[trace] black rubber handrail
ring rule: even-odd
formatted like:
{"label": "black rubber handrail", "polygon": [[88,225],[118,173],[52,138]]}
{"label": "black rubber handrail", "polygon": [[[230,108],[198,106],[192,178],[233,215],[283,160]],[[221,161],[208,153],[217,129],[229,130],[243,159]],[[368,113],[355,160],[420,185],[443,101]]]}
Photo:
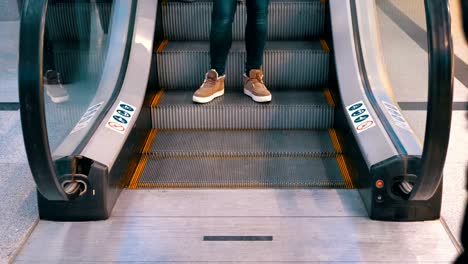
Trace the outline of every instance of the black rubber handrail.
{"label": "black rubber handrail", "polygon": [[18,68],[19,82],[19,95],[21,120],[25,147],[31,171],[39,192],[48,200],[61,200],[65,201],[70,200],[61,185],[55,172],[54,164],[50,153],[45,114],[43,82],[42,78],[43,68],[43,41],[45,26],[45,22],[48,0],[26,0],[23,5],[20,30],[19,55],[19,64]]}
{"label": "black rubber handrail", "polygon": [[450,132],[452,111],[454,70],[453,61],[453,46],[451,36],[451,22],[449,8],[447,0],[425,0],[426,18],[428,42],[429,70],[429,83],[428,102],[424,145],[420,172],[409,199],[412,200],[426,200],[431,198],[435,193],[442,180],[442,175],[448,147]]}

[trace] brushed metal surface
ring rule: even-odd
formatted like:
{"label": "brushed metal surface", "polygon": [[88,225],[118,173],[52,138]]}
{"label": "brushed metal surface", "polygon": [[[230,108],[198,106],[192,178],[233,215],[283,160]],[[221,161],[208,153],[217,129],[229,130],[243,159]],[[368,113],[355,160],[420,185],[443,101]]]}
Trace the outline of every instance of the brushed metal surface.
{"label": "brushed metal surface", "polygon": [[[182,218],[164,217],[114,217],[106,221],[71,223],[41,221],[18,257],[17,261],[50,263],[91,262],[109,262],[113,261],[132,262],[153,262],[157,261],[172,262],[197,262],[248,261],[255,262],[281,261],[364,262],[451,262],[456,255],[456,251],[439,221],[410,223],[384,222],[372,221],[364,217],[278,217],[186,217]],[[273,236],[273,241],[203,241],[203,236]]]}
{"label": "brushed metal surface", "polygon": [[346,182],[341,172],[336,158],[328,157],[317,158],[313,157],[236,157],[232,158],[214,157],[173,157],[163,158],[150,156],[135,187],[140,188],[234,188],[349,188],[350,184]]}
{"label": "brushed metal surface", "polygon": [[207,131],[187,131],[159,130],[148,153],[161,157],[180,156],[221,156],[225,157],[240,156],[267,156],[272,157],[281,156],[296,157],[305,156],[328,157],[336,155],[328,130],[271,130],[227,131],[223,130]]}
{"label": "brushed metal surface", "polygon": [[254,102],[248,97],[241,93],[227,93],[222,97],[215,100],[209,104],[203,105],[193,104],[192,99],[193,92],[182,92],[166,91],[157,106],[152,109],[153,127],[160,129],[326,129],[332,127],[334,120],[334,108],[328,105],[322,92],[315,91],[273,92],[273,101],[268,104],[259,104]]}
{"label": "brushed metal surface", "polygon": [[362,202],[357,190],[344,190],[336,189],[332,190],[318,189],[190,189],[148,189],[130,190],[126,189],[122,193],[113,211],[113,216],[118,217],[127,216],[150,217],[249,217],[330,217],[359,216],[366,217],[367,213]]}
{"label": "brushed metal surface", "polygon": [[[327,85],[329,72],[329,53],[324,51],[319,41],[268,41],[265,47],[263,64],[264,78],[265,83],[270,89],[279,90],[322,88]],[[154,54],[158,67],[159,86],[168,89],[187,89],[192,90],[198,88],[203,81],[205,74],[210,68],[209,41],[169,41],[161,53]],[[245,44],[241,41],[233,41],[226,63],[226,73],[225,86],[227,90],[231,90],[243,87],[243,76],[246,57]]]}
{"label": "brushed metal surface", "polygon": [[[299,40],[316,38],[324,33],[326,13],[326,5],[321,1],[316,0],[310,1],[301,0],[297,1],[271,0],[269,8],[268,25],[268,40],[275,40],[285,39],[292,40],[297,39]],[[209,34],[211,26],[212,1],[197,1],[190,4],[182,3],[179,1],[170,1],[162,5],[162,16],[163,30],[165,38],[172,40],[209,40]],[[247,19],[247,11],[244,4],[238,4],[236,13],[234,17],[232,31],[234,40],[243,40],[245,33],[245,27]]]}

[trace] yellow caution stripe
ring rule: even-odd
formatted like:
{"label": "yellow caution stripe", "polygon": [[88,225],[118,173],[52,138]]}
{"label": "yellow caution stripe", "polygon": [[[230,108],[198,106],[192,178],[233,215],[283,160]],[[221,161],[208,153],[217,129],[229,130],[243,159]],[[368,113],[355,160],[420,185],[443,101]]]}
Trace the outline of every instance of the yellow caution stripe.
{"label": "yellow caution stripe", "polygon": [[148,155],[145,153],[148,153],[155,138],[157,133],[157,129],[152,129],[148,135],[147,140],[146,138],[145,144],[142,151],[142,156],[136,168],[128,187],[131,189],[135,189],[138,188],[138,183],[144,169],[146,165],[148,159]]}
{"label": "yellow caution stripe", "polygon": [[330,49],[326,41],[327,40],[321,39],[320,38],[320,43],[324,52],[329,53],[330,53]]}
{"label": "yellow caution stripe", "polygon": [[158,54],[162,53],[164,49],[167,45],[169,41],[167,40],[169,39],[164,39],[160,44],[157,49],[156,51]]}
{"label": "yellow caution stripe", "polygon": [[325,97],[329,106],[334,107],[335,107],[335,103],[332,96],[329,88],[326,88],[324,91]]}

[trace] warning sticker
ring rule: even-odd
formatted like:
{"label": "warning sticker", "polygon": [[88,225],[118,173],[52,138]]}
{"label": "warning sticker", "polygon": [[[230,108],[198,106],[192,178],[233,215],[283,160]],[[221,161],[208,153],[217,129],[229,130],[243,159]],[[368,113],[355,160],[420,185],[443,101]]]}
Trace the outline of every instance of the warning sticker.
{"label": "warning sticker", "polygon": [[89,125],[96,114],[100,109],[104,102],[100,102],[100,103],[94,105],[88,108],[81,118],[77,124],[72,130],[70,133],[71,134],[72,134],[81,130],[85,128]]}
{"label": "warning sticker", "polygon": [[366,131],[366,130],[375,126],[375,122],[370,114],[362,100],[346,107],[348,114],[350,117],[353,123],[354,128],[356,129],[357,133],[360,133]]}
{"label": "warning sticker", "polygon": [[388,102],[384,101],[382,101],[394,124],[400,128],[409,132],[412,132],[411,128],[396,106]]}
{"label": "warning sticker", "polygon": [[136,107],[130,105],[124,102],[120,101],[119,105],[117,107],[114,111],[111,117],[106,124],[106,127],[118,133],[123,134],[127,131],[127,127],[133,117],[134,113],[135,113]]}

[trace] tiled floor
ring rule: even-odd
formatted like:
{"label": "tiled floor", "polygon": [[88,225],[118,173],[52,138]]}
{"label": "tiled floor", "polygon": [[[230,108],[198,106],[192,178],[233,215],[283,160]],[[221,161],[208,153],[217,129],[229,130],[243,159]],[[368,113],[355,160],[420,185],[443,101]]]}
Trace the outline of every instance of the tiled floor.
{"label": "tiled floor", "polygon": [[17,81],[17,72],[18,50],[19,26],[19,21],[0,21],[0,78],[1,82],[0,89],[0,103],[5,102],[18,102]]}
{"label": "tiled floor", "polygon": [[29,232],[33,229],[38,218],[38,215],[36,202],[35,187],[27,161],[23,142],[20,122],[19,111],[0,111],[0,198],[0,212],[2,212],[0,219],[0,263],[5,263],[14,256],[15,253],[28,237]]}

